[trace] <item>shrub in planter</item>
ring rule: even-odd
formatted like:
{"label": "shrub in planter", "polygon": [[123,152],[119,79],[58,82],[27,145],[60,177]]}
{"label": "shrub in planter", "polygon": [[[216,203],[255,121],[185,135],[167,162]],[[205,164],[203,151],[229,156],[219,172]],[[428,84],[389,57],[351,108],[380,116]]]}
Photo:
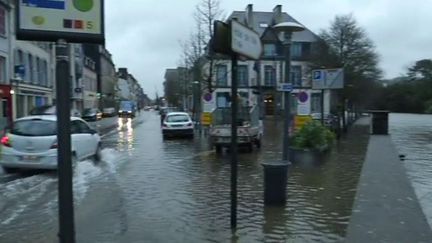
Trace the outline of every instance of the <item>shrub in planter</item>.
{"label": "shrub in planter", "polygon": [[335,134],[330,130],[319,122],[314,120],[305,124],[302,128],[295,132],[291,138],[290,156],[290,160],[294,162],[298,162],[298,160],[305,160],[309,161],[318,160],[322,157],[322,154],[330,149],[333,144],[335,140]]}

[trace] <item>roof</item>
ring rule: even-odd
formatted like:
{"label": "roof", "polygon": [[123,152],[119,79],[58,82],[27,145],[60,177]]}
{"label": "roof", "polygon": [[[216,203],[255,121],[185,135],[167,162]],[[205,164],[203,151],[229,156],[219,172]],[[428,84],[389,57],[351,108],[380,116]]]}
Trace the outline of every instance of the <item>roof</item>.
{"label": "roof", "polygon": [[[274,25],[273,19],[274,15],[273,12],[265,12],[253,11],[253,18],[254,23],[253,30],[257,32],[261,37],[265,30],[270,27]],[[305,31],[295,32],[292,35],[292,40],[295,41],[313,42],[318,40],[320,38],[316,34],[311,31],[305,26]],[[245,11],[234,11],[227,19],[237,18],[239,22],[245,23],[245,19],[246,13]],[[288,14],[284,12],[282,14],[282,22],[290,21],[295,22],[301,24],[301,23]],[[269,27],[261,27],[262,23]]]}
{"label": "roof", "polygon": [[[26,120],[39,119],[54,121],[57,121],[57,116],[55,115],[35,115],[31,116],[27,116],[16,119],[16,121]],[[82,120],[81,118],[75,117],[70,117],[71,122],[72,121],[77,120]]]}
{"label": "roof", "polygon": [[167,116],[174,115],[185,115],[189,116],[189,114],[185,112],[169,112],[168,111]]}

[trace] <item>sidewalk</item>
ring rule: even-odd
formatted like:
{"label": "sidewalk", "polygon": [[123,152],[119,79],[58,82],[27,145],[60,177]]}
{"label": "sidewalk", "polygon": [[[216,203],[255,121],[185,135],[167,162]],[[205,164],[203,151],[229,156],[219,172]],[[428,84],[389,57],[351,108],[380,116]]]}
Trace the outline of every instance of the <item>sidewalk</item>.
{"label": "sidewalk", "polygon": [[365,161],[363,166],[354,204],[345,240],[347,242],[432,242],[432,233],[402,163],[398,158],[398,154],[391,140],[391,137],[387,135],[371,135]]}

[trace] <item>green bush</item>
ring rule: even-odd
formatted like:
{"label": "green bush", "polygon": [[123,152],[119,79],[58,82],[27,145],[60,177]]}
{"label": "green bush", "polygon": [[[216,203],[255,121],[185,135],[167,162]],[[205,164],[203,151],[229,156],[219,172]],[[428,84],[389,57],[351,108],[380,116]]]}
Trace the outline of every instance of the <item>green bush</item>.
{"label": "green bush", "polygon": [[311,121],[306,123],[303,127],[294,133],[291,139],[292,147],[303,149],[309,149],[321,151],[325,151],[331,147],[335,140],[335,134],[326,127],[321,124],[320,122],[316,121]]}

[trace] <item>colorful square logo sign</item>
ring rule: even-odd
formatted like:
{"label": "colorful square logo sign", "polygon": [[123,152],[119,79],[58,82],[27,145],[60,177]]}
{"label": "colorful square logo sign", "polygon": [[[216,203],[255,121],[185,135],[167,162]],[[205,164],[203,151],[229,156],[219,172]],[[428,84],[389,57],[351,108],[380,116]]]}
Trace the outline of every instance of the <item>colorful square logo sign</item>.
{"label": "colorful square logo sign", "polygon": [[65,0],[22,0],[22,4],[29,7],[41,8],[56,9],[64,10],[66,5]]}
{"label": "colorful square logo sign", "polygon": [[63,27],[66,28],[72,28],[72,25],[73,21],[69,19],[64,19],[63,22]]}
{"label": "colorful square logo sign", "polygon": [[74,28],[77,29],[83,29],[84,25],[82,20],[74,20]]}

